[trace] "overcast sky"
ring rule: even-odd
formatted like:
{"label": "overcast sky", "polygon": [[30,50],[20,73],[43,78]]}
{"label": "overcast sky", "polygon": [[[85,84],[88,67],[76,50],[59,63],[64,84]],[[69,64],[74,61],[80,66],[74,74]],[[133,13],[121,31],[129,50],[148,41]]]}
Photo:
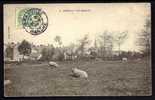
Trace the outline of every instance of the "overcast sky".
{"label": "overcast sky", "polygon": [[[150,18],[150,4],[148,3],[120,3],[115,3],[107,4],[109,3],[99,4],[97,3],[93,4],[89,4],[85,3],[87,4],[26,4],[15,4],[10,4],[4,5],[4,43],[8,43],[8,41],[20,42],[24,39],[29,40],[27,41],[32,42],[35,44],[54,44],[54,38],[57,34],[58,35],[62,37],[62,41],[64,45],[69,45],[72,41],[72,43],[76,43],[76,41],[86,34],[89,34],[89,38],[91,39],[93,44],[94,37],[102,33],[107,30],[108,31],[116,34],[119,32],[128,31],[128,38],[124,43],[121,48],[123,50],[139,50],[136,48],[138,48],[135,44],[136,39],[137,35],[144,27],[145,19],[149,16]],[[36,8],[40,8],[45,11],[48,17],[48,26],[45,32],[39,35],[35,36],[31,35],[31,34],[26,32],[23,28],[19,27],[17,27],[16,22],[16,11],[18,11],[24,8],[31,8],[29,7]],[[10,27],[10,39],[8,39],[8,27]],[[84,11],[78,11],[80,10],[86,10]],[[71,11],[66,11],[66,10],[70,10]]]}

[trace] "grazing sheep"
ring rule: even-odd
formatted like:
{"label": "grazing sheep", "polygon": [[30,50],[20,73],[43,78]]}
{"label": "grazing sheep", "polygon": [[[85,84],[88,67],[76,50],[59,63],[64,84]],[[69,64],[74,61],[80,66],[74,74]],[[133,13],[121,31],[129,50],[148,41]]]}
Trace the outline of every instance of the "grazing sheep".
{"label": "grazing sheep", "polygon": [[84,71],[76,68],[72,68],[72,72],[75,77],[88,78],[88,74]]}
{"label": "grazing sheep", "polygon": [[76,60],[77,59],[77,55],[73,55],[72,58],[72,60]]}
{"label": "grazing sheep", "polygon": [[59,66],[56,62],[50,61],[49,64],[50,66],[59,67]]}
{"label": "grazing sheep", "polygon": [[142,59],[138,58],[137,57],[137,61],[140,61]]}
{"label": "grazing sheep", "polygon": [[122,61],[126,62],[127,60],[128,59],[124,57],[123,59],[122,57]]}
{"label": "grazing sheep", "polygon": [[102,59],[100,58],[95,58],[95,61],[102,61]]}
{"label": "grazing sheep", "polygon": [[42,57],[41,53],[37,58],[37,60],[40,60]]}
{"label": "grazing sheep", "polygon": [[24,56],[24,59],[27,60],[29,59],[29,56]]}
{"label": "grazing sheep", "polygon": [[8,85],[12,83],[11,82],[10,80],[4,80],[4,85]]}
{"label": "grazing sheep", "polygon": [[24,61],[23,60],[23,55],[18,55],[17,57],[17,61],[20,62]]}

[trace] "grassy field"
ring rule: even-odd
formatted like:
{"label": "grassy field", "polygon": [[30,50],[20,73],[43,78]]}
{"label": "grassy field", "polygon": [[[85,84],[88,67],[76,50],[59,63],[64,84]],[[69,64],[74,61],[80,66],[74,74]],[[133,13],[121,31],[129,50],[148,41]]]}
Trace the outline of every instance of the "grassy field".
{"label": "grassy field", "polygon": [[[151,66],[149,62],[147,61],[130,61],[126,62],[116,61],[96,61],[86,62],[82,61],[80,62],[59,62],[57,63],[61,66],[58,68],[53,68],[49,66],[46,62],[44,62],[40,64],[22,63],[21,65],[9,64],[5,64],[5,79],[10,79],[12,82],[12,84],[5,86],[5,96],[147,96],[151,95],[152,86],[151,77]],[[71,68],[76,67],[78,66],[81,69],[87,71],[89,77],[86,79],[75,78],[71,76]]]}

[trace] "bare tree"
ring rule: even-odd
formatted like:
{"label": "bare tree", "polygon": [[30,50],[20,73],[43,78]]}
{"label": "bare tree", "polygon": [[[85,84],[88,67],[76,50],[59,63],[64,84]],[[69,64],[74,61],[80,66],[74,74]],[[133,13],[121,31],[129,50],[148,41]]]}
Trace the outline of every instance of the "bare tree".
{"label": "bare tree", "polygon": [[65,53],[68,57],[68,59],[73,60],[74,55],[75,57],[76,49],[76,45],[73,43],[72,43],[65,48]]}
{"label": "bare tree", "polygon": [[121,45],[122,45],[127,38],[128,34],[127,33],[129,32],[126,31],[124,32],[119,33],[115,36],[115,40],[114,38],[116,44],[118,45],[119,55],[120,56]]}
{"label": "bare tree", "polygon": [[62,44],[61,36],[56,36],[54,39],[54,40],[57,44],[60,48]]}
{"label": "bare tree", "polygon": [[85,48],[90,42],[88,35],[87,33],[86,36],[85,34],[83,38],[79,40],[79,44],[78,51],[80,51],[82,56],[83,56]]}
{"label": "bare tree", "polygon": [[138,42],[137,40],[139,48],[142,53],[146,56],[148,56],[150,53],[151,46],[150,48],[151,44],[151,20],[147,19],[146,20],[146,21],[144,25],[144,27],[139,35]]}
{"label": "bare tree", "polygon": [[75,53],[76,45],[73,43],[71,43],[68,47],[69,51],[73,53]]}
{"label": "bare tree", "polygon": [[100,42],[100,47],[102,56],[105,56],[103,57],[107,56],[111,56],[112,55],[113,43],[113,38],[112,34],[108,34],[108,33],[106,30],[102,35],[98,36],[100,37],[100,41],[99,44]]}

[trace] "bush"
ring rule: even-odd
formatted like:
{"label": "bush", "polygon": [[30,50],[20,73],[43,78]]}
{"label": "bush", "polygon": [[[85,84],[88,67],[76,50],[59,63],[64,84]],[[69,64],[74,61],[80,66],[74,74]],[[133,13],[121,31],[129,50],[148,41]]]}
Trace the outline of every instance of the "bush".
{"label": "bush", "polygon": [[42,54],[42,58],[40,60],[44,61],[48,61],[52,60],[54,54],[54,50],[55,51],[53,47],[49,48],[43,48],[41,54]]}
{"label": "bush", "polygon": [[53,60],[63,61],[64,57],[64,53],[62,52],[60,52],[62,51],[58,49],[56,50],[55,51],[53,56]]}

